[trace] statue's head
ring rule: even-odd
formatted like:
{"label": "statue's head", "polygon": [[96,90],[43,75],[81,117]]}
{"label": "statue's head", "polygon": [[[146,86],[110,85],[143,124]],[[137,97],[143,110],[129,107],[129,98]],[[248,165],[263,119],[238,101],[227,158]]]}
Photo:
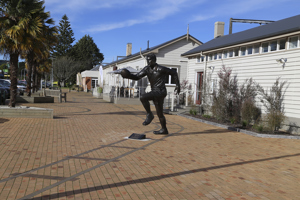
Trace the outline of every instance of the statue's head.
{"label": "statue's head", "polygon": [[147,64],[150,66],[154,66],[156,63],[156,55],[153,53],[151,53],[146,56]]}

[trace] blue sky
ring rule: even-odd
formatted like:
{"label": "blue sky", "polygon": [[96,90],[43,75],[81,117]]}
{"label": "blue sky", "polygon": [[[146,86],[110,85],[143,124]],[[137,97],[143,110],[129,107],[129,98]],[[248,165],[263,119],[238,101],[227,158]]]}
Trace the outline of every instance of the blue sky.
{"label": "blue sky", "polygon": [[[46,11],[49,11],[57,26],[64,13],[68,16],[76,39],[74,43],[87,34],[92,37],[105,58],[104,62],[110,62],[118,56],[124,56],[126,53],[126,43],[132,43],[132,53],[138,52],[140,48],[145,49],[147,46],[147,41],[150,40],[150,47],[167,41],[183,35],[187,33],[187,26],[189,23],[189,33],[202,42],[207,42],[213,38],[214,24],[217,20],[225,22],[225,34],[228,34],[229,18],[272,20],[278,20],[300,14],[300,0],[250,0],[246,1],[226,0],[153,0],[149,1],[143,0],[45,0]],[[260,26],[256,24],[233,23],[233,32],[236,32],[258,26]]]}

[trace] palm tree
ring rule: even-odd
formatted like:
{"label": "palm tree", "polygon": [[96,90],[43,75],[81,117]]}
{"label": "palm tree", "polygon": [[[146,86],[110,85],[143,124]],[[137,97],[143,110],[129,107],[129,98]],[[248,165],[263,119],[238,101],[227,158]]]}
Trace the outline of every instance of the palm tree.
{"label": "palm tree", "polygon": [[[26,60],[27,65],[28,69],[27,78],[27,96],[31,96],[31,89],[34,93],[37,89],[37,77],[36,79],[37,72],[37,68],[39,64],[40,63],[44,61],[42,60],[48,59],[53,48],[57,41],[57,28],[54,26],[50,26],[54,24],[54,21],[50,17],[50,13],[44,11],[45,7],[42,7],[39,11],[34,14],[34,16],[38,17],[41,19],[41,23],[42,25],[40,31],[35,35],[28,34],[27,36],[29,41],[30,40],[34,41],[31,47],[28,52],[24,55],[23,56]],[[33,82],[31,81],[33,78]],[[33,75],[33,77],[30,76]]]}
{"label": "palm tree", "polygon": [[42,22],[40,17],[35,14],[40,11],[44,2],[36,0],[0,0],[0,50],[5,54],[10,56],[10,67],[11,93],[10,106],[14,108],[16,103],[17,87],[18,58],[20,54],[29,51],[33,45],[34,41],[25,36],[32,35],[30,36],[35,37],[41,30],[42,26]]}

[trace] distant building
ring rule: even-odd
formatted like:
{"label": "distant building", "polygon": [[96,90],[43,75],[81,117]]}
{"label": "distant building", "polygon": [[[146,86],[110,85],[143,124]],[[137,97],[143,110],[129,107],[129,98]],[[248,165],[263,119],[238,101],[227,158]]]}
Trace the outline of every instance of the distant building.
{"label": "distant building", "polygon": [[[187,33],[186,35],[181,36],[153,47],[149,47],[143,51],[132,54],[132,44],[130,43],[127,44],[126,52],[126,56],[123,56],[119,59],[113,62],[109,63],[103,67],[104,82],[106,90],[103,92],[110,92],[112,87],[127,87],[132,89],[135,93],[139,93],[150,90],[150,87],[146,77],[141,80],[137,81],[128,81],[116,76],[113,71],[124,68],[130,67],[134,69],[139,71],[144,68],[147,64],[144,58],[147,54],[152,53],[156,54],[158,64],[167,67],[172,68],[178,72],[179,77],[180,81],[186,79],[188,75],[188,70],[187,65],[188,59],[180,56],[181,54],[190,50],[202,44],[202,42]],[[176,86],[170,76],[166,82],[168,92],[173,92]]]}

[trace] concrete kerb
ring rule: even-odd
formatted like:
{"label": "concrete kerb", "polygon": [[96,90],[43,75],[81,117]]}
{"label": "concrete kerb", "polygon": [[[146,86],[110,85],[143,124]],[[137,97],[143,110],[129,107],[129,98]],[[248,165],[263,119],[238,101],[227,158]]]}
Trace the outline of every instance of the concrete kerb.
{"label": "concrete kerb", "polygon": [[284,135],[265,134],[261,134],[246,130],[237,128],[224,125],[213,122],[208,121],[201,119],[189,116],[186,115],[182,113],[179,113],[176,115],[180,116],[197,121],[208,124],[222,128],[227,129],[231,131],[240,132],[249,135],[262,138],[274,138],[291,139],[300,139],[300,136]]}

